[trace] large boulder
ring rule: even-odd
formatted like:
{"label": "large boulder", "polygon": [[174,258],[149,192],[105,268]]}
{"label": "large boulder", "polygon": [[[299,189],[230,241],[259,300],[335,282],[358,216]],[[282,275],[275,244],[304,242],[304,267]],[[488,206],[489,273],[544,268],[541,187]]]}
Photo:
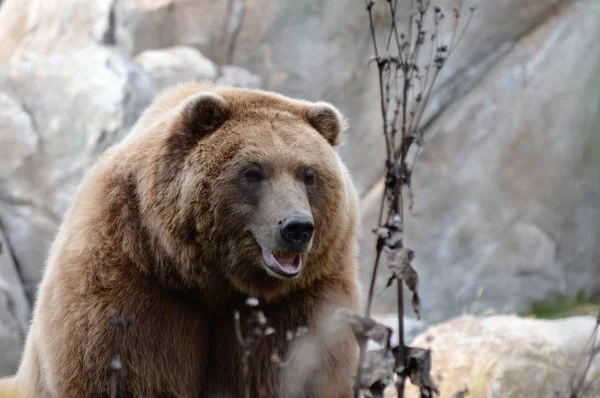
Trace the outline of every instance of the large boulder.
{"label": "large boulder", "polygon": [[23,288],[18,270],[12,258],[12,254],[3,233],[2,228],[0,228],[0,353],[0,377],[11,374],[15,371],[19,360],[24,339],[23,338],[28,329],[28,325],[30,305]]}
{"label": "large boulder", "polygon": [[0,377],[13,374],[17,369],[23,345],[23,332],[20,328],[17,319],[10,310],[11,306],[10,298],[5,290],[0,287],[0,349],[2,353],[0,357]]}
{"label": "large boulder", "polygon": [[10,151],[3,152],[3,158],[0,164],[0,180],[7,179],[26,162],[27,158],[35,153],[39,144],[39,140],[33,126],[33,120],[17,99],[13,98],[4,92],[0,92],[0,130],[7,133],[0,135],[0,147],[5,148],[10,148]]}
{"label": "large boulder", "polygon": [[223,86],[240,87],[254,89],[260,89],[264,87],[264,83],[261,76],[251,72],[245,68],[233,65],[223,65],[219,71],[219,77],[215,80],[215,84]]}
{"label": "large boulder", "polygon": [[[82,49],[94,44],[115,45],[131,57],[148,50],[161,49],[179,45],[195,47],[220,63],[232,63],[225,56],[234,32],[223,27],[236,23],[230,18],[235,18],[226,2],[206,0],[75,0],[67,2],[59,0],[32,1],[4,0],[0,13],[0,34],[3,44],[0,48],[0,63],[14,62]],[[254,41],[259,40],[261,32],[268,28],[268,23],[256,24],[258,18],[267,18],[274,8],[265,2],[251,4],[246,16],[255,23],[252,29],[260,28],[253,37]]]}
{"label": "large boulder", "polygon": [[231,65],[226,65],[218,67],[195,48],[187,46],[176,46],[163,49],[147,50],[136,56],[133,60],[151,75],[155,89],[159,92],[168,87],[191,80],[201,81],[206,80],[212,81],[218,85],[251,88],[263,88],[263,78],[242,67]]}
{"label": "large boulder", "polygon": [[[2,43],[0,47],[0,64],[36,59],[51,55],[80,50],[97,43],[113,44],[116,40],[115,12],[114,8],[116,2],[112,0],[78,0],[67,2],[59,0],[45,0],[41,2],[36,1],[4,0],[0,12],[0,36]],[[120,29],[119,34],[127,32]]]}
{"label": "large boulder", "polygon": [[192,47],[186,46],[177,46],[159,50],[148,50],[141,53],[134,58],[134,62],[138,64],[151,75],[155,87],[157,91],[161,91],[170,86],[192,80],[215,80],[217,76],[218,72],[216,65],[210,60],[202,55],[199,51]]}
{"label": "large boulder", "polygon": [[[373,52],[369,32],[368,16],[362,4],[350,8],[343,2],[331,0],[283,1],[274,0],[217,2],[209,0],[75,0],[67,2],[49,0],[41,7],[34,3],[24,7],[22,0],[6,0],[0,15],[0,37],[4,37],[0,53],[0,63],[87,47],[91,42],[116,46],[132,57],[144,51],[183,45],[194,47],[219,64],[235,64],[256,72],[263,76],[265,88],[289,95],[327,100],[336,104],[348,115],[352,126],[348,143],[341,150],[345,161],[349,164],[360,193],[366,193],[375,183],[382,170],[383,142],[381,138],[377,80],[375,67],[367,68],[367,62]],[[499,0],[481,2],[479,11],[461,45],[440,76],[426,119],[434,117],[444,110],[449,102],[465,94],[525,35],[552,15],[564,1]],[[376,20],[381,23],[385,17],[386,2],[377,2]],[[407,22],[407,12],[400,12],[398,22],[402,28]],[[406,10],[411,0],[400,0],[398,9]]]}
{"label": "large boulder", "polygon": [[[597,321],[592,317],[575,317],[556,320],[544,320],[520,318],[515,316],[492,316],[482,318],[462,317],[432,327],[415,339],[410,345],[431,349],[432,359],[431,373],[443,397],[452,397],[459,392],[468,390],[468,396],[473,398],[530,397],[550,398],[571,396],[572,387],[590,385],[586,393],[581,388],[577,396],[594,397],[600,395],[600,354],[590,361],[593,349],[600,350],[600,336],[596,335],[595,341],[590,340]],[[420,397],[415,388],[409,385],[406,397]],[[589,362],[591,365],[584,379],[585,369]]]}
{"label": "large boulder", "polygon": [[17,264],[28,296],[32,299],[39,281],[49,245],[86,169],[109,145],[121,139],[154,95],[149,76],[117,51],[99,46],[32,61],[25,61],[0,69],[0,125],[3,129],[0,141],[5,155],[0,162],[0,221]]}
{"label": "large boulder", "polygon": [[[593,294],[600,290],[600,187],[599,168],[594,163],[600,94],[600,42],[594,38],[599,34],[600,3],[592,1],[581,1],[572,3],[520,38],[502,58],[495,63],[471,90],[430,121],[426,131],[426,148],[422,151],[413,176],[415,203],[413,211],[406,210],[405,243],[416,252],[415,266],[419,273],[423,315],[430,323],[461,314],[477,300],[480,310],[528,312],[534,302],[554,299],[560,295]],[[376,225],[382,186],[380,182],[363,201],[363,227],[361,259],[365,281],[368,276],[374,256],[374,237],[367,229]],[[394,289],[377,299],[377,310],[388,311],[395,307]],[[385,271],[379,281],[377,292],[382,290],[387,276]]]}

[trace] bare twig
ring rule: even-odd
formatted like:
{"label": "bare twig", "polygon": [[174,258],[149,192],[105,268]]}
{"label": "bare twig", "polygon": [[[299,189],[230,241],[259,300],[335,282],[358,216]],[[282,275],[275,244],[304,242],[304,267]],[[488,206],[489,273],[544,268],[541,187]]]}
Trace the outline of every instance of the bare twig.
{"label": "bare twig", "polygon": [[[271,356],[271,361],[277,364],[278,368],[283,368],[289,365],[297,353],[299,349],[300,345],[293,345],[292,341],[300,338],[308,333],[308,328],[304,326],[298,326],[295,331],[287,330],[285,333],[285,338],[277,348],[273,352]],[[291,349],[286,355],[285,351],[291,348]]]}
{"label": "bare twig", "polygon": [[[403,397],[405,377],[409,377],[413,383],[420,386],[422,396],[430,396],[437,391],[429,376],[430,355],[422,350],[404,346],[403,284],[407,284],[413,295],[413,309],[419,316],[418,276],[412,265],[414,252],[404,246],[404,207],[406,203],[403,197],[404,189],[409,194],[408,207],[412,210],[413,200],[411,179],[417,157],[423,145],[423,132],[418,129],[439,72],[449,56],[459,44],[470,22],[470,17],[458,40],[454,41],[456,35],[462,1],[458,0],[453,10],[455,24],[452,30],[450,46],[438,43],[438,26],[444,18],[444,13],[440,7],[434,7],[432,34],[427,34],[426,23],[432,0],[411,0],[408,15],[408,25],[405,32],[401,31],[397,23],[398,0],[381,0],[387,2],[386,10],[389,16],[389,31],[384,32],[384,48],[377,42],[377,30],[373,15],[374,0],[365,0],[375,56],[372,60],[377,66],[379,85],[379,97],[383,126],[383,133],[386,144],[385,175],[385,186],[380,207],[378,225],[376,229],[376,250],[363,322],[369,323],[373,304],[374,288],[383,252],[387,253],[387,264],[391,272],[388,287],[395,282],[397,287],[399,345],[394,347],[395,369],[397,377],[396,388],[399,397]],[[370,391],[371,396],[377,396],[371,389],[372,385],[365,381],[363,365],[372,355],[365,351],[369,337],[363,334],[369,329],[354,331],[360,348],[359,364],[354,389],[354,396],[358,398],[362,391]],[[419,66],[420,55],[428,43],[430,48],[427,53],[428,65]],[[414,144],[417,148],[413,157],[408,159]],[[382,382],[378,381],[377,388],[382,387]],[[419,355],[418,361],[411,354]],[[471,16],[476,9],[471,8]]]}
{"label": "bare twig", "polygon": [[250,398],[251,384],[251,380],[249,380],[249,360],[260,340],[264,337],[273,333],[273,329],[267,326],[267,320],[262,311],[258,307],[260,302],[255,298],[251,297],[246,299],[245,304],[250,310],[250,316],[245,319],[247,334],[245,337],[241,322],[242,320],[239,310],[234,311],[234,326],[236,335],[238,342],[242,348],[243,374],[242,376],[244,381],[245,390],[244,395],[245,398]]}

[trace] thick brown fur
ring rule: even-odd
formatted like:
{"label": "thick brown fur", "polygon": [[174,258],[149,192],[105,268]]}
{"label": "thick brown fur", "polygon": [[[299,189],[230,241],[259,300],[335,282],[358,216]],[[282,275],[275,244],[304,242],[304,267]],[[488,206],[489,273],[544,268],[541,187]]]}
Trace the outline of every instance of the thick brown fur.
{"label": "thick brown fur", "polygon": [[[15,383],[23,397],[108,397],[110,389],[109,361],[118,352],[123,366],[118,375],[118,397],[243,397],[242,352],[234,333],[233,314],[250,295],[256,297],[276,334],[262,339],[249,361],[252,397],[349,397],[356,362],[356,344],[348,330],[330,320],[332,311],[341,306],[355,309],[358,305],[357,262],[357,197],[347,171],[334,150],[344,127],[339,111],[327,104],[295,100],[264,91],[223,88],[204,83],[189,83],[166,92],[146,111],[125,140],[107,151],[86,175],[50,251],[22,361]],[[280,280],[267,275],[261,262],[261,249],[246,227],[261,214],[267,214],[290,198],[307,204],[314,220],[315,229],[311,250],[301,254],[304,264],[300,276]],[[311,332],[298,342],[297,352],[289,366],[279,370],[270,359],[275,344],[298,326],[308,326]],[[271,198],[239,182],[239,173],[248,161],[268,164]],[[316,172],[317,182],[306,188],[295,173],[307,167]],[[133,317],[133,323],[124,330],[111,325],[109,314]]]}

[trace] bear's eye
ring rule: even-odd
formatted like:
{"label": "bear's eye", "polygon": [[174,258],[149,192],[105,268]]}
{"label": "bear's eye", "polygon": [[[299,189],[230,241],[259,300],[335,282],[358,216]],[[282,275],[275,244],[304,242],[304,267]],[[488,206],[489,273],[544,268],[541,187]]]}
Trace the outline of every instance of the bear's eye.
{"label": "bear's eye", "polygon": [[250,182],[259,182],[263,181],[266,177],[266,176],[263,171],[256,169],[249,169],[244,172],[244,177]]}
{"label": "bear's eye", "polygon": [[304,172],[304,183],[307,185],[314,185],[316,180],[316,176],[313,170],[308,170]]}

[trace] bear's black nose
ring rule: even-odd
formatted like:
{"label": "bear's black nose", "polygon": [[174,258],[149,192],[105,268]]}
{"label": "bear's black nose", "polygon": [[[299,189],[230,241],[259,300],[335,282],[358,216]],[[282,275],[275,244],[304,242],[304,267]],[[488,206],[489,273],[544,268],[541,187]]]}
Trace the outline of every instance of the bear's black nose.
{"label": "bear's black nose", "polygon": [[297,213],[285,218],[280,224],[280,230],[283,238],[287,243],[300,244],[306,243],[311,239],[314,229],[314,225],[311,217],[305,214]]}

